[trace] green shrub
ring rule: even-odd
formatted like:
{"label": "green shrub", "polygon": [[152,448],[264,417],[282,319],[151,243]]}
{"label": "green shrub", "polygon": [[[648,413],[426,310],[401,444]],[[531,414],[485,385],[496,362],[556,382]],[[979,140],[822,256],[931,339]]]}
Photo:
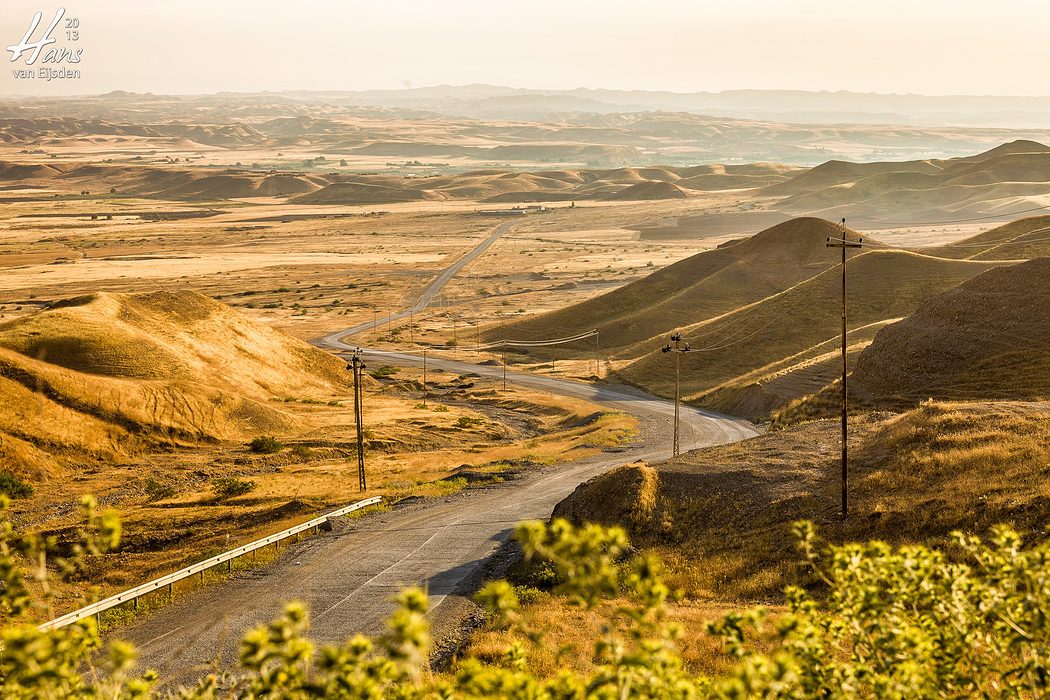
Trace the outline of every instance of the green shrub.
{"label": "green shrub", "polygon": [[31,497],[34,493],[33,487],[17,476],[5,471],[0,471],[0,494],[3,494],[11,498],[20,499]]}
{"label": "green shrub", "polygon": [[278,439],[272,436],[260,436],[253,439],[249,445],[252,452],[263,454],[271,454],[279,452],[284,446]]}
{"label": "green shrub", "polygon": [[465,416],[462,416],[457,419],[456,426],[460,428],[469,428],[480,424],[484,422],[481,418]]}
{"label": "green shrub", "polygon": [[173,486],[158,481],[152,478],[148,478],[145,482],[144,486],[148,499],[150,502],[168,499],[176,495],[177,491]]}
{"label": "green shrub", "polygon": [[224,500],[247,494],[256,488],[256,483],[250,480],[233,477],[221,477],[213,480],[212,485],[215,496],[218,500]]}
{"label": "green shrub", "polygon": [[382,366],[368,373],[374,378],[379,379],[388,378],[397,374],[400,370],[396,367],[390,366]]}
{"label": "green shrub", "polygon": [[[922,546],[891,547],[881,542],[826,547],[818,544],[810,524],[795,526],[803,555],[824,587],[817,597],[796,587],[787,590],[787,610],[771,622],[763,609],[732,613],[706,627],[727,651],[725,669],[714,676],[696,676],[685,667],[677,647],[683,632],[665,618],[670,594],[653,555],[632,553],[623,529],[555,522],[521,524],[515,533],[527,560],[542,558],[557,572],[555,592],[586,608],[612,597],[619,601],[614,617],[590,650],[574,650],[595,660],[593,671],[574,670],[570,663],[555,679],[538,678],[531,669],[527,644],[543,643],[540,635],[524,626],[521,603],[539,594],[498,580],[485,585],[475,598],[486,607],[492,624],[508,631],[511,641],[501,658],[459,660],[448,675],[432,675],[427,664],[431,648],[427,595],[417,588],[401,592],[385,636],[372,640],[360,634],[339,645],[316,648],[306,636],[309,613],[301,603],[290,603],[282,616],[247,633],[241,642],[239,666],[220,696],[231,698],[458,698],[569,699],[788,698],[806,700],[833,698],[1041,698],[1050,693],[1047,652],[1050,647],[1050,541],[1026,549],[1016,531],[995,527],[988,542],[956,532],[952,549],[954,556]],[[0,526],[0,606],[8,615],[3,624],[0,663],[0,698],[156,697],[157,675],[132,676],[133,650],[127,643],[112,641],[106,655],[96,655],[103,644],[93,617],[61,629],[43,632],[22,617],[37,604],[13,553],[24,552],[30,561],[44,561],[48,541],[38,537],[16,538],[9,521]],[[86,560],[119,544],[120,524],[112,511],[97,515],[93,499],[84,499],[83,540],[58,570],[83,570]],[[178,696],[200,700],[219,697],[214,676]]]}

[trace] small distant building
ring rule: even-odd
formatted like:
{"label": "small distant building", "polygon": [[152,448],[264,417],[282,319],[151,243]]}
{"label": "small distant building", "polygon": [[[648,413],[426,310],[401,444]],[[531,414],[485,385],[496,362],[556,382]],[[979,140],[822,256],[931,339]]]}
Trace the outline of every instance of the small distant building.
{"label": "small distant building", "polygon": [[529,212],[524,209],[516,209],[494,209],[478,210],[477,213],[482,216],[496,216],[500,217],[523,216]]}

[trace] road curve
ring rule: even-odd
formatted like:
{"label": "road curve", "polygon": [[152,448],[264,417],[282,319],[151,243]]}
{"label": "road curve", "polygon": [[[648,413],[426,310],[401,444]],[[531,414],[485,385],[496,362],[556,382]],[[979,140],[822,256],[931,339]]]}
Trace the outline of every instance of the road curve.
{"label": "road curve", "polygon": [[[202,589],[134,623],[118,633],[140,649],[140,666],[157,669],[168,683],[189,684],[209,669],[215,659],[228,668],[236,658],[238,640],[252,627],[275,618],[288,600],[303,600],[311,610],[311,637],[321,643],[339,643],[358,632],[377,634],[393,608],[390,597],[408,585],[422,585],[432,595],[432,615],[440,628],[451,630],[456,602],[455,592],[510,535],[517,521],[548,518],[555,505],[583,481],[621,464],[639,460],[653,461],[669,457],[672,403],[627,387],[584,383],[512,372],[507,374],[508,382],[601,403],[630,413],[638,418],[643,439],[618,451],[530,472],[521,478],[491,486],[469,489],[449,497],[414,502],[386,513],[342,523],[338,528],[295,545],[276,563],[238,574],[223,584]],[[758,434],[751,423],[686,406],[682,408],[683,447],[687,449],[736,441]],[[502,368],[428,357],[428,365],[453,372],[502,377]],[[413,364],[421,359],[410,354],[369,352],[389,363]],[[353,501],[359,494],[348,486],[345,501]]]}
{"label": "road curve", "polygon": [[[638,419],[642,438],[629,446],[582,460],[531,471],[521,478],[495,485],[469,489],[449,497],[412,502],[386,513],[338,524],[334,530],[293,545],[278,562],[235,575],[223,584],[204,588],[124,628],[116,635],[133,642],[140,652],[140,666],[158,670],[167,687],[191,683],[213,667],[230,668],[236,660],[239,639],[248,630],[279,615],[288,600],[301,600],[311,609],[311,638],[320,643],[339,643],[356,633],[378,634],[393,608],[391,596],[408,585],[422,585],[431,594],[431,617],[438,630],[451,631],[459,621],[459,604],[466,582],[510,535],[517,521],[548,518],[556,504],[582,482],[613,467],[636,460],[654,461],[670,456],[672,403],[626,386],[587,383],[533,374],[506,372],[507,381],[533,389],[583,399],[625,411]],[[683,405],[682,410],[682,446],[686,449],[731,442],[758,434],[750,422]],[[467,264],[491,246],[512,224],[499,224],[490,236],[434,279],[411,310],[385,317],[384,323],[421,310]],[[430,356],[428,366],[451,372],[503,378],[504,368]],[[354,349],[341,339],[372,328],[370,322],[311,341],[316,345],[338,352]],[[418,355],[365,349],[365,353],[388,364],[415,366],[422,362]],[[353,501],[361,494],[348,486],[344,501]]]}

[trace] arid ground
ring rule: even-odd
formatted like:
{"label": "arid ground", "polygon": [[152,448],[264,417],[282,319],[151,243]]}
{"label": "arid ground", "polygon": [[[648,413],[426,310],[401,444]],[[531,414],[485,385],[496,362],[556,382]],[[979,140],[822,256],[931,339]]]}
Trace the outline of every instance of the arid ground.
{"label": "arid ground", "polygon": [[[860,488],[875,491],[886,470],[886,441],[913,423],[950,421],[962,433],[959,444],[981,443],[967,430],[973,415],[989,414],[1004,433],[1017,434],[1044,412],[1044,382],[1019,387],[992,370],[1002,352],[987,352],[964,378],[937,373],[921,360],[941,357],[960,302],[951,290],[1017,284],[1016,296],[1029,300],[1038,290],[1031,261],[1050,252],[1050,134],[993,130],[911,129],[921,147],[879,153],[858,145],[894,130],[876,126],[807,128],[682,114],[626,115],[618,124],[442,118],[426,119],[387,109],[122,95],[64,100],[7,100],[0,120],[0,472],[26,487],[11,512],[19,525],[68,540],[73,534],[77,495],[89,492],[120,510],[126,526],[119,553],[99,560],[91,582],[113,591],[357,498],[351,383],[343,361],[304,342],[351,326],[374,324],[352,340],[371,347],[498,365],[500,341],[552,339],[598,329],[597,341],[530,349],[507,346],[506,360],[515,369],[580,380],[629,383],[665,397],[674,393],[669,358],[659,348],[679,329],[698,351],[683,357],[683,396],[693,404],[789,429],[720,452],[693,453],[656,470],[635,466],[630,480],[560,510],[576,518],[652,526],[660,535],[646,541],[676,564],[676,575],[693,598],[679,613],[687,621],[717,611],[726,597],[766,599],[792,578],[779,539],[770,552],[717,551],[681,531],[721,533],[716,495],[712,504],[680,502],[671,494],[679,480],[691,489],[746,491],[755,509],[770,498],[792,501],[760,526],[764,543],[785,520],[803,514],[797,499],[819,499],[833,491],[823,476],[834,452],[833,410],[838,369],[839,253],[824,246],[829,235],[865,239],[865,248],[850,255],[849,367],[856,366],[864,468],[872,471]],[[366,444],[370,492],[393,499],[440,495],[570,461],[635,439],[639,427],[630,416],[579,400],[513,386],[505,391],[497,379],[372,364],[366,378]],[[979,334],[1012,339],[1010,372],[1042,360],[1036,337],[1009,318],[997,320],[955,341],[985,348]],[[424,309],[390,321],[416,305],[423,290],[441,272],[495,232],[501,232]],[[907,377],[894,375],[902,335],[937,325],[946,333],[929,338]],[[86,581],[62,590],[58,607],[69,610],[82,600]],[[922,506],[893,491],[876,512]],[[1028,508],[1004,484],[1003,517]],[[748,145],[733,152],[713,150],[720,132]],[[1010,453],[1042,454],[1046,444],[1017,441]],[[782,454],[803,449],[807,466],[783,465]],[[916,456],[934,450],[908,430]],[[994,402],[961,408],[923,400]],[[939,532],[968,516],[945,517]]]}

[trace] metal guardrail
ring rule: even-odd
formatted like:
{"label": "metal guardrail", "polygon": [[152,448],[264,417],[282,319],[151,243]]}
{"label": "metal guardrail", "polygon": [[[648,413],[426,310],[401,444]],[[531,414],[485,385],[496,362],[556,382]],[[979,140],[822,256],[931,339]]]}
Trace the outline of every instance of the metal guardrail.
{"label": "metal guardrail", "polygon": [[95,615],[124,603],[135,600],[145,594],[168,587],[177,582],[198,574],[202,575],[204,571],[220,564],[229,562],[242,555],[252,552],[326,523],[329,519],[342,516],[365,507],[380,503],[383,498],[376,496],[335,510],[303,523],[246,544],[122,592],[61,616],[42,624],[38,628],[41,632],[63,627],[90,616]]}

